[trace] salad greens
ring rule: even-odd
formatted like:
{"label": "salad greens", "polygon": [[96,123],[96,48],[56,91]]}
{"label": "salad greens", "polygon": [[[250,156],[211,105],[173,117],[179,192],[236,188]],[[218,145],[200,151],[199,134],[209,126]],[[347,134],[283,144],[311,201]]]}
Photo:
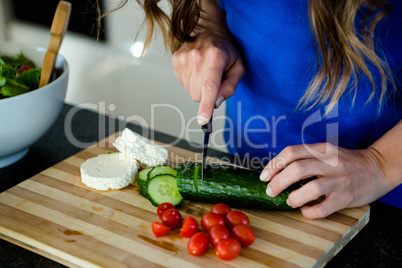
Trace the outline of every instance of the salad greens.
{"label": "salad greens", "polygon": [[15,57],[4,56],[0,56],[0,99],[16,96],[34,90],[38,88],[40,79],[41,69],[36,67],[33,61],[29,59],[21,53]]}

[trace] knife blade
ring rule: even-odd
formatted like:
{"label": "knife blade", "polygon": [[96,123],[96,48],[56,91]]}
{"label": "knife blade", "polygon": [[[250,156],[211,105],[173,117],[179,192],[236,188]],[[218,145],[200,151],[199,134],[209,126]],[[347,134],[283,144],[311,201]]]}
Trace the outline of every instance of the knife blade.
{"label": "knife blade", "polygon": [[200,127],[204,133],[204,141],[202,153],[202,168],[201,181],[203,185],[204,179],[204,174],[206,159],[208,147],[209,140],[209,136],[212,131],[212,116],[210,120],[207,124],[206,124]]}

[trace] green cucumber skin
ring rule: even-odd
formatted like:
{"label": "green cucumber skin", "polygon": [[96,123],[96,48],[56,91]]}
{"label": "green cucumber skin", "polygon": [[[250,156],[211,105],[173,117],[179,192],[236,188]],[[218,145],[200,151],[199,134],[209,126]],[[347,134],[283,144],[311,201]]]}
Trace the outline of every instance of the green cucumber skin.
{"label": "green cucumber skin", "polygon": [[[266,194],[267,182],[262,182],[259,178],[259,172],[227,165],[207,164],[204,173],[204,182],[201,181],[201,168],[198,166],[198,177],[194,173],[197,166],[202,163],[190,162],[183,162],[178,165],[176,178],[178,189],[183,198],[187,200],[214,203],[225,203],[231,206],[238,207],[285,211],[294,210],[285,203],[288,196],[293,189],[289,188],[284,191],[275,198],[270,197]],[[198,193],[196,190],[198,187]]]}

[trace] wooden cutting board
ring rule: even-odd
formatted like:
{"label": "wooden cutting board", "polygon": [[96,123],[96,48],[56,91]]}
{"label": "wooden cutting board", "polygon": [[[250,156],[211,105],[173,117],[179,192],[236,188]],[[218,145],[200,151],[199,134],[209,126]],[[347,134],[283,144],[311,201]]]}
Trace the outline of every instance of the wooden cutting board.
{"label": "wooden cutting board", "polygon": [[[231,261],[222,261],[216,256],[212,246],[203,256],[197,257],[191,256],[186,249],[188,238],[182,238],[177,231],[170,231],[166,237],[155,238],[151,229],[151,222],[157,220],[156,208],[140,195],[137,183],[122,190],[106,191],[91,190],[80,182],[80,165],[87,159],[97,155],[116,151],[112,145],[116,134],[46,170],[0,194],[0,237],[39,254],[71,267],[155,267],[163,266],[172,267],[268,267],[322,267],[346,245],[369,221],[370,206],[343,210],[332,215],[325,219],[315,220],[306,220],[299,211],[281,212],[240,209],[248,215],[257,240],[249,247],[243,248],[240,256]],[[201,216],[210,210],[212,204],[184,201],[179,208],[184,218],[190,214],[200,223]],[[174,165],[185,160],[200,161],[201,155],[172,146],[167,146],[169,153],[169,164]],[[210,157],[209,161],[218,162]]]}

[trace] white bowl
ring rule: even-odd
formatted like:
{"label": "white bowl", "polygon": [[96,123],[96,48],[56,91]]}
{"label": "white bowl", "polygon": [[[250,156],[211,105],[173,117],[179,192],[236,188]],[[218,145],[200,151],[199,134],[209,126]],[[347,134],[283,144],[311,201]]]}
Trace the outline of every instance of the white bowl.
{"label": "white bowl", "polygon": [[[0,168],[10,165],[24,157],[28,151],[30,146],[34,143],[46,133],[54,123],[60,112],[64,102],[68,83],[69,69],[67,62],[64,57],[59,54],[57,57],[55,67],[63,71],[58,78],[43,87],[21,95],[4,99],[0,99]],[[14,56],[22,52],[26,56],[32,60],[39,67],[41,67],[46,48],[32,45],[12,42],[0,42],[0,55]]]}

